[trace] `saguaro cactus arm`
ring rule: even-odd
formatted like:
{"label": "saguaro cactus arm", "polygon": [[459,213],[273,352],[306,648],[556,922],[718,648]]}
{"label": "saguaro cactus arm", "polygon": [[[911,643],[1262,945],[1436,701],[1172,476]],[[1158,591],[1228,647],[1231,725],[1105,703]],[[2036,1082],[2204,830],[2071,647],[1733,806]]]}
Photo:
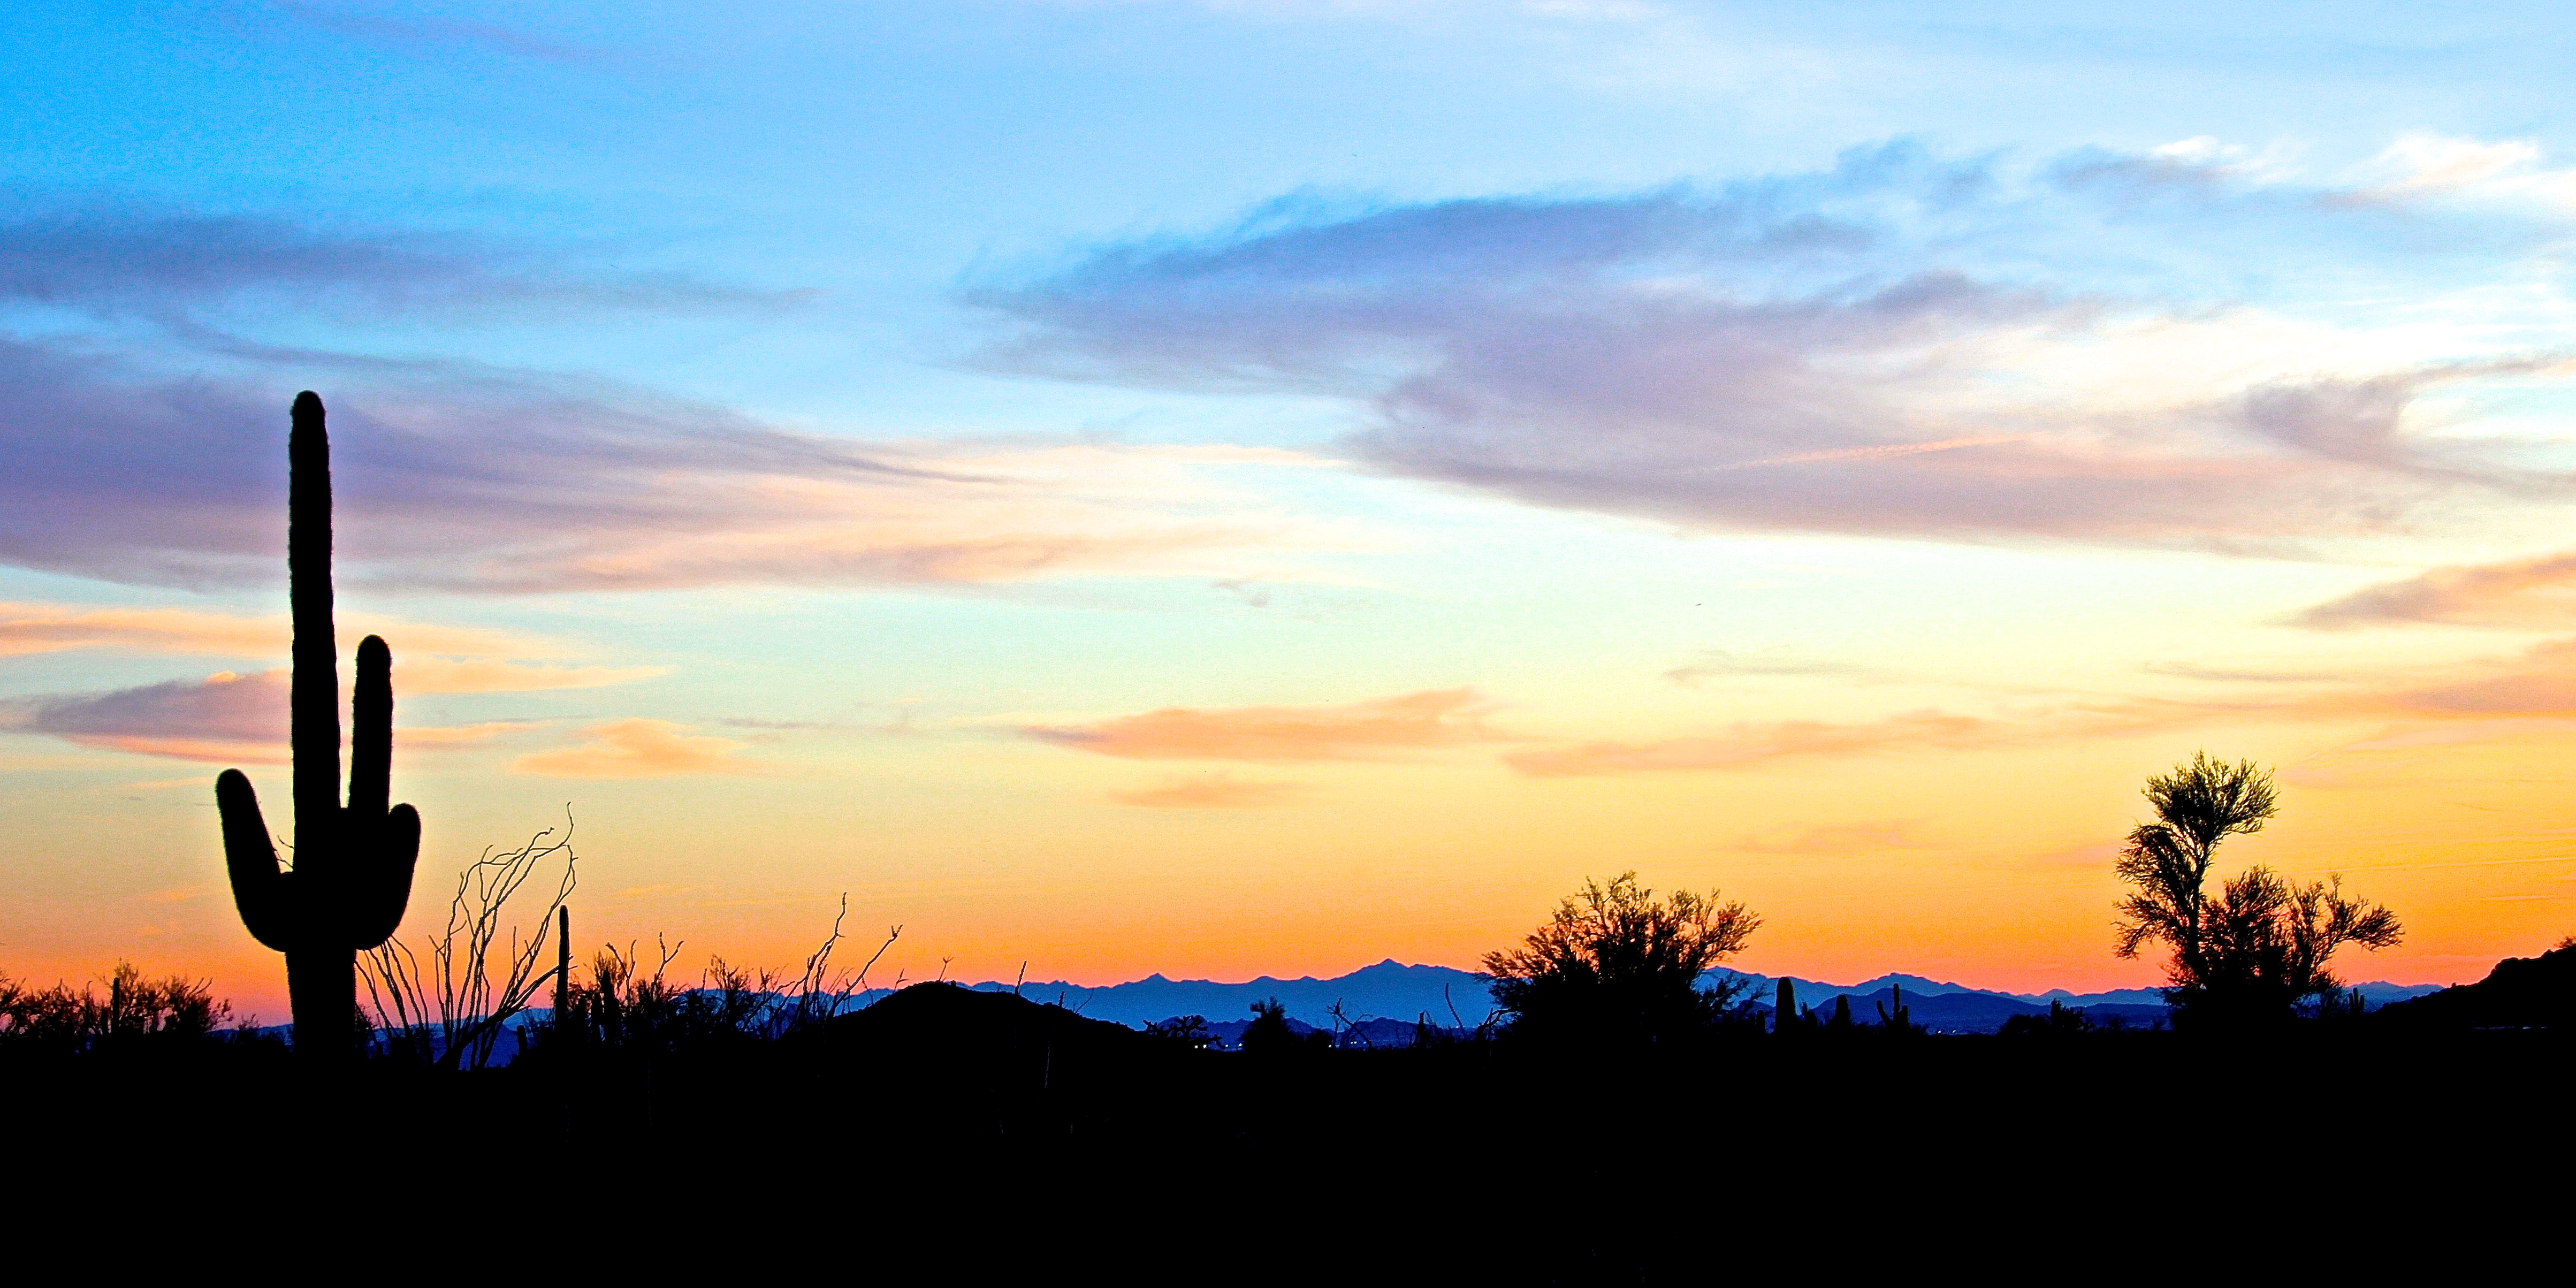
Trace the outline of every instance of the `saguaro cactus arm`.
{"label": "saguaro cactus arm", "polygon": [[283,952],[289,947],[298,918],[287,905],[290,894],[251,782],[236,768],[219,775],[216,792],[229,878],[236,904],[246,928],[264,947]]}
{"label": "saguaro cactus arm", "polygon": [[350,948],[366,951],[382,943],[396,929],[407,903],[416,866],[420,829],[418,814],[408,803],[389,809],[393,704],[389,650],[381,638],[370,634],[358,648],[351,728],[351,769],[347,811],[342,823],[347,900],[343,930]]}

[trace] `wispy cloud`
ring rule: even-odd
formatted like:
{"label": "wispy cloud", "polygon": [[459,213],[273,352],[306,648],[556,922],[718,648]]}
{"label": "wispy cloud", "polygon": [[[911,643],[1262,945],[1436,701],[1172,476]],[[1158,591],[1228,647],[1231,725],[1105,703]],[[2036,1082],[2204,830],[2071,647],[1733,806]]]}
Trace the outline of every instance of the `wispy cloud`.
{"label": "wispy cloud", "polygon": [[1870,674],[1866,668],[1847,663],[1772,655],[1747,655],[1718,650],[1705,650],[1699,660],[1665,671],[1664,678],[1682,687],[1697,687],[1704,681],[1719,676],[1830,676],[1855,677]]}
{"label": "wispy cloud", "polygon": [[2417,576],[2371,586],[2304,611],[2293,618],[2298,625],[2329,630],[2406,623],[2435,623],[2476,626],[2546,628],[2576,625],[2576,552],[2491,564],[2435,568]]}
{"label": "wispy cloud", "polygon": [[1382,759],[1394,754],[1475,743],[1498,737],[1482,725],[1483,705],[1473,689],[1453,689],[1347,703],[1302,707],[1260,706],[1213,710],[1172,708],[1073,727],[1029,726],[1026,735],[1058,745],[1121,758],[1282,762]]}
{"label": "wispy cloud", "polygon": [[[587,383],[450,371],[440,380],[353,380],[362,392],[331,400],[342,580],[389,588],[498,593],[667,589],[736,583],[861,586],[995,583],[1071,573],[1222,573],[1242,566],[1212,556],[1289,541],[1297,526],[1218,481],[1228,469],[1297,463],[1294,454],[1083,444],[871,444],[771,429],[717,409]],[[0,477],[0,562],[128,582],[205,586],[275,581],[282,573],[285,392],[209,380],[153,381],[101,363],[0,340],[0,450],[18,464]]]}
{"label": "wispy cloud", "polygon": [[[222,671],[200,680],[177,680],[98,693],[34,695],[0,699],[0,729],[56,737],[84,746],[192,760],[246,764],[283,764],[288,758],[290,670],[273,669],[247,673]],[[661,668],[525,662],[491,658],[447,658],[433,655],[395,661],[396,692],[406,695],[530,692],[615,685],[663,673]],[[146,639],[178,642],[186,652],[201,646],[228,652],[235,626],[267,627],[266,620],[155,612],[142,615]],[[397,722],[396,746],[437,750],[478,743],[528,726],[513,721],[454,726],[426,726]],[[458,631],[443,643],[494,643],[480,632]],[[355,672],[344,664],[343,679]]]}
{"label": "wispy cloud", "polygon": [[[114,608],[27,602],[0,602],[0,657],[94,648],[145,654],[241,657],[286,655],[292,642],[291,619],[285,614],[254,616],[175,608]],[[560,659],[565,653],[564,645],[511,632],[439,625],[367,613],[339,613],[340,635],[350,642],[369,633],[385,636],[405,650],[458,658]]]}
{"label": "wispy cloud", "polygon": [[199,761],[251,764],[285,764],[289,682],[284,671],[243,675],[221,672],[200,681],[174,681],[98,694],[9,699],[0,705],[0,727],[57,737],[83,746]]}
{"label": "wispy cloud", "polygon": [[[2421,338],[2319,326],[2239,303],[2240,270],[2206,263],[2210,222],[2307,220],[2310,243],[2345,244],[2369,230],[2308,199],[2238,194],[2246,179],[2182,157],[2010,173],[1989,162],[1943,163],[1915,149],[1856,152],[1832,172],[1625,197],[1489,199],[1358,209],[1287,200],[1216,236],[1113,245],[1040,280],[969,292],[1009,328],[985,363],[1073,379],[1185,388],[1287,390],[1345,398],[1361,417],[1354,454],[1389,471],[1490,489],[1536,503],[1610,510],[1699,526],[2289,550],[2308,540],[2395,528],[2439,502],[2466,495],[2555,493],[2562,479],[2505,465],[2469,443],[2412,432],[2428,392],[2560,374],[2555,356],[2478,350],[2427,363]],[[2159,239],[2140,188],[2187,171],[2206,191]]]}
{"label": "wispy cloud", "polygon": [[1684,736],[1643,742],[1603,741],[1513,753],[1505,761],[1524,774],[1540,777],[1592,776],[1621,773],[1729,769],[1790,757],[1843,756],[1886,750],[1932,747],[1954,750],[1984,748],[2014,739],[2021,731],[1990,719],[1925,710],[1844,725],[1813,720],[1739,724],[1720,734]]}
{"label": "wispy cloud", "polygon": [[2450,196],[2538,202],[2565,211],[2576,211],[2576,170],[2546,168],[2541,147],[2529,139],[2485,140],[2417,130],[2398,137],[2365,168],[2379,177],[2349,192],[2350,199],[2362,201],[2401,201]]}
{"label": "wispy cloud", "polygon": [[2145,673],[2221,684],[2290,684],[2326,682],[2341,678],[2330,671],[2298,671],[2216,666],[2187,662],[2148,662],[2138,668]]}
{"label": "wispy cloud", "polygon": [[1639,773],[1735,770],[1792,758],[1839,757],[1932,750],[1979,751],[2260,723],[2347,726],[2364,721],[2384,723],[2383,731],[2355,747],[2422,747],[2461,745],[2562,729],[2576,716],[2576,638],[2536,644],[2517,655],[2426,667],[2391,667],[2374,674],[2234,672],[2181,667],[2154,668],[2159,672],[2239,686],[2238,690],[2189,700],[2143,698],[2025,699],[1982,715],[1925,709],[1854,722],[1807,720],[1741,723],[1718,732],[1634,740],[1597,740],[1517,751],[1503,757],[1512,768],[1534,777],[1571,777]]}
{"label": "wispy cloud", "polygon": [[524,754],[512,762],[511,772],[528,775],[596,779],[631,779],[692,775],[738,775],[770,772],[768,766],[735,758],[746,744],[717,736],[689,733],[688,727],[663,720],[636,718],[596,726],[583,731],[584,741],[578,745]]}
{"label": "wispy cloud", "polygon": [[1307,784],[1290,782],[1242,781],[1222,773],[1176,777],[1153,786],[1108,792],[1111,802],[1136,807],[1164,809],[1232,809],[1269,808],[1293,803],[1310,790]]}
{"label": "wispy cloud", "polygon": [[2536,645],[2518,657],[2448,668],[2446,678],[2434,683],[2400,689],[2387,699],[2390,706],[2412,712],[2442,715],[2479,716],[2507,714],[2552,715],[2576,713],[2576,640],[2559,640]]}
{"label": "wispy cloud", "polygon": [[[92,748],[211,763],[269,765],[288,763],[290,672],[278,670],[246,674],[221,672],[197,681],[172,681],[94,694],[48,695],[0,699],[0,730],[51,736]],[[397,747],[439,749],[477,743],[525,725],[495,722],[464,726],[396,726]]]}
{"label": "wispy cloud", "polygon": [[0,208],[0,302],[70,309],[100,317],[149,319],[201,338],[223,339],[213,323],[229,310],[325,317],[342,322],[437,311],[451,320],[525,320],[530,312],[633,310],[660,313],[779,308],[809,299],[808,292],[746,289],[672,275],[583,269],[573,252],[467,234],[319,225],[275,216],[206,213],[110,199],[69,206]]}

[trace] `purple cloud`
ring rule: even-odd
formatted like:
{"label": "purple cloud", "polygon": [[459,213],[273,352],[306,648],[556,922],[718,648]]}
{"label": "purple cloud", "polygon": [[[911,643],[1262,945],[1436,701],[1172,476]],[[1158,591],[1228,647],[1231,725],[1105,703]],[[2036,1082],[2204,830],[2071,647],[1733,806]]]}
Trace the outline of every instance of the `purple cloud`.
{"label": "purple cloud", "polygon": [[[1256,519],[1165,514],[1134,502],[1132,471],[1153,463],[1109,449],[951,449],[864,444],[772,429],[723,410],[592,383],[432,370],[408,379],[351,376],[349,397],[330,394],[343,581],[387,588],[492,593],[670,588],[735,583],[856,586],[1002,582],[1065,572],[1150,570],[1186,552],[1259,543],[1276,535]],[[283,577],[285,409],[293,387],[140,376],[106,361],[0,340],[0,450],[13,465],[0,475],[0,562],[109,580],[202,587],[270,582]],[[1184,510],[1190,482],[1178,471],[1160,494]]]}
{"label": "purple cloud", "polygon": [[112,317],[143,317],[188,328],[201,314],[253,302],[265,313],[324,311],[410,315],[429,308],[450,313],[507,306],[513,321],[536,309],[640,309],[666,312],[775,307],[804,300],[808,293],[745,290],[675,276],[584,272],[561,250],[454,233],[322,227],[275,217],[207,214],[117,202],[94,202],[71,208],[21,207],[0,220],[0,300],[52,306]]}
{"label": "purple cloud", "polygon": [[[1696,527],[2292,550],[2310,538],[2387,530],[2447,498],[2491,489],[2550,493],[2565,480],[2497,467],[2464,443],[2438,444],[2406,433],[2405,418],[2428,387],[2542,369],[2537,358],[2337,369],[2327,333],[2245,307],[2069,290],[2055,270],[2119,281],[2118,252],[2152,258],[2151,237],[2117,237],[2122,211],[2063,176],[2010,186],[1986,163],[1945,165],[1903,147],[1856,154],[1826,174],[1628,197],[1492,199],[1342,213],[1281,206],[1207,240],[1114,245],[1040,281],[968,293],[1010,328],[981,361],[1071,379],[1157,386],[1304,392],[1348,399],[1362,421],[1348,446],[1378,468],[1546,504],[1641,515]],[[2229,218],[2277,217],[2281,200],[2247,197]],[[2175,282],[2206,285],[2176,250]]]}

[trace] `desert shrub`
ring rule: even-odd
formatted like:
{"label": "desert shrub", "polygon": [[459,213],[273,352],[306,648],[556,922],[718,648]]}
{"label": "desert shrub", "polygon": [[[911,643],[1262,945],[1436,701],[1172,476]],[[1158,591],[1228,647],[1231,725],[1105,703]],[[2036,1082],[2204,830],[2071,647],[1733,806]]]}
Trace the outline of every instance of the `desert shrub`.
{"label": "desert shrub", "polygon": [[2066,1008],[2060,1000],[2052,999],[2048,1013],[2041,1015],[2013,1015],[2006,1020],[1999,1033],[2006,1037],[2056,1037],[2077,1036],[2097,1032],[2096,1027],[2081,1008]]}
{"label": "desert shrub", "polygon": [[1191,1050],[1204,1050],[1214,1041],[1204,1016],[1194,1014],[1169,1019],[1159,1022],[1148,1022],[1143,1031],[1147,1036],[1161,1042]]}
{"label": "desert shrub", "polygon": [[1255,1018],[1241,1036],[1240,1043],[1244,1052],[1257,1056],[1275,1055],[1295,1050],[1302,1045],[1300,1037],[1288,1026],[1286,1011],[1276,996],[1269,999],[1252,1003],[1251,1010]]}
{"label": "desert shrub", "polygon": [[209,981],[192,981],[181,975],[146,979],[134,965],[122,962],[112,971],[103,997],[94,981],[75,989],[63,982],[38,990],[0,975],[0,1045],[60,1052],[80,1052],[138,1042],[173,1043],[208,1038],[231,1019],[231,1004],[213,997]]}

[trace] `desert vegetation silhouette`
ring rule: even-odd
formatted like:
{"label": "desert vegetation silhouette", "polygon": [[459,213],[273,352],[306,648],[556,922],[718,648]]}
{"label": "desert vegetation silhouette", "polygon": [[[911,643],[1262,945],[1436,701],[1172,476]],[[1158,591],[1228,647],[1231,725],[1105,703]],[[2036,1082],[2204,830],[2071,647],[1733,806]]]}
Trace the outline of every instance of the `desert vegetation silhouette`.
{"label": "desert vegetation silhouette", "polygon": [[1704,1036],[1729,1017],[1749,985],[1738,980],[1707,978],[1719,963],[1743,949],[1762,920],[1742,903],[1682,890],[1660,901],[1632,869],[1604,884],[1590,879],[1517,947],[1488,953],[1482,965],[1496,1004],[1511,1017],[1514,1038],[1537,1043],[1628,1046],[1678,1043]]}
{"label": "desert vegetation silhouette", "polygon": [[2171,949],[2165,996],[2178,1027],[2240,1030],[2276,1027],[2293,1019],[2303,1005],[2320,1011],[2343,1001],[2340,981],[2326,965],[2347,944],[2374,950],[2399,943],[2403,927],[2390,909],[2344,895],[2339,874],[2300,886],[2257,864],[2223,883],[2215,898],[2205,892],[2219,844],[2230,837],[2257,834],[2278,810],[2273,774],[2246,761],[2226,765],[2201,751],[2164,774],[2151,776],[2143,790],[2158,819],[2132,830],[2115,871],[2136,889],[2120,901],[2116,953],[2131,958],[2152,943]]}
{"label": "desert vegetation silhouette", "polygon": [[420,817],[410,804],[389,805],[393,706],[390,651],[382,638],[369,634],[358,647],[352,706],[348,800],[340,802],[340,732],[332,572],[332,488],[324,406],[309,390],[293,401],[289,439],[288,558],[292,625],[290,710],[295,834],[292,867],[284,870],[248,776],[233,768],[218,777],[216,792],[231,890],[244,925],[254,939],[285,956],[298,1053],[318,1059],[352,1058],[361,1048],[364,1024],[356,999],[356,954],[382,946],[398,926],[408,902],[421,839]]}

